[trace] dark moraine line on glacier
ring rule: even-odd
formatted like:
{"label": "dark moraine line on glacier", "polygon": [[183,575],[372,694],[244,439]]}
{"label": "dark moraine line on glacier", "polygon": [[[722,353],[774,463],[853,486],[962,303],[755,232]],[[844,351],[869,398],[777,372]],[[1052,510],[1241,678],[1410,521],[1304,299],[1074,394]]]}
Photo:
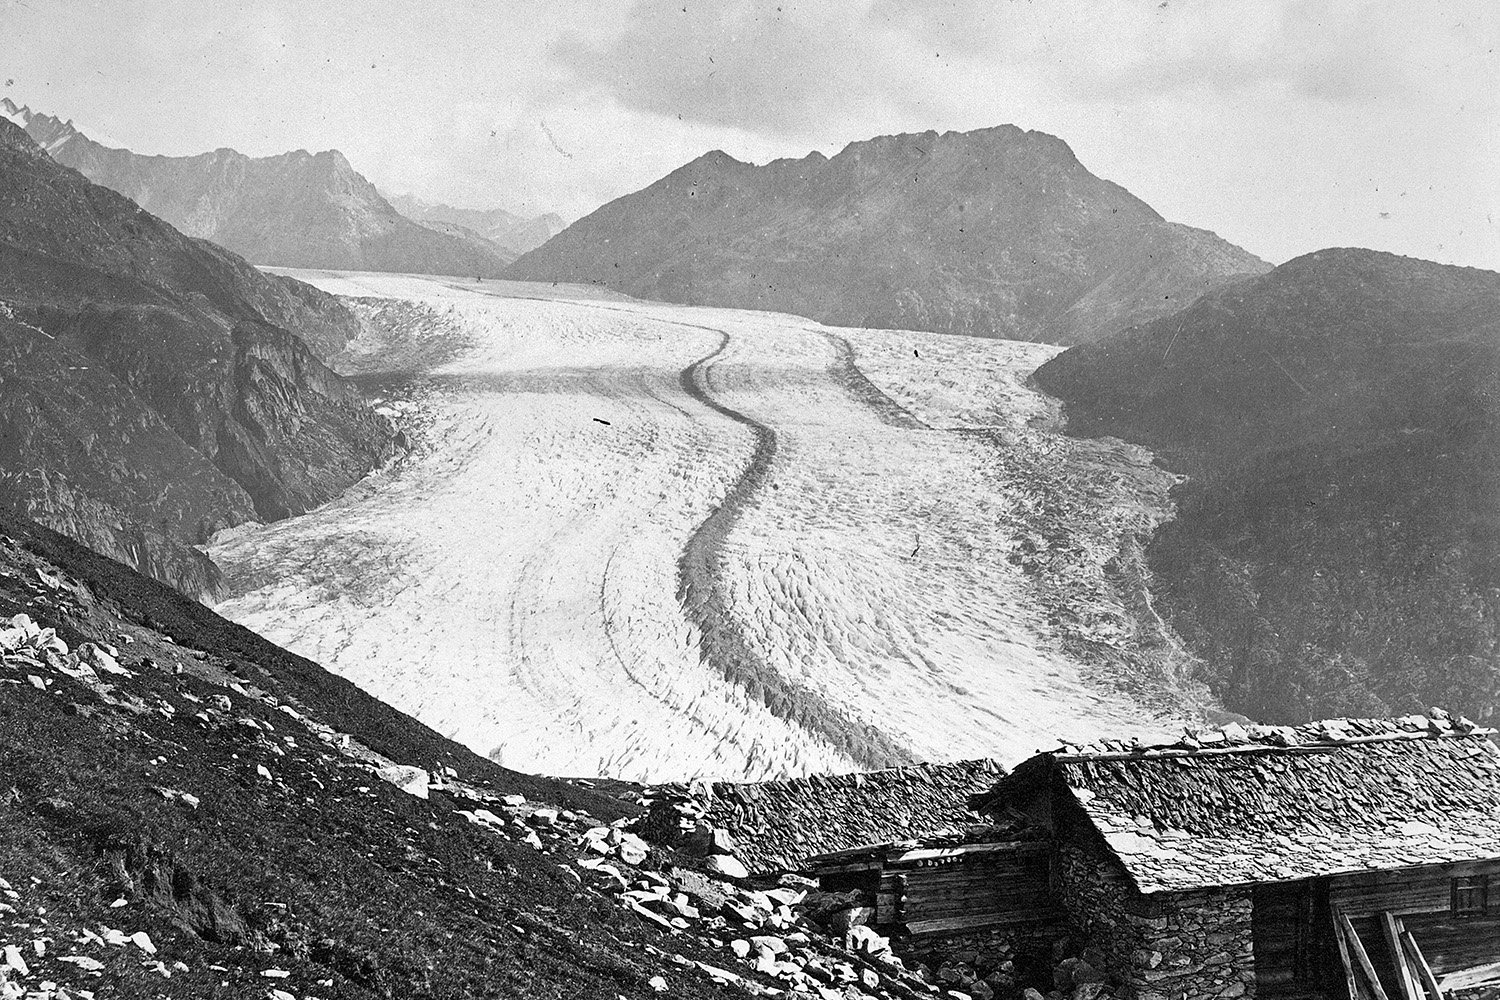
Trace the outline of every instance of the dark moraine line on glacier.
{"label": "dark moraine line on glacier", "polygon": [[866,376],[857,364],[852,346],[846,338],[826,331],[808,331],[821,333],[834,349],[836,357],[827,370],[834,381],[844,386],[856,400],[872,409],[883,423],[901,428],[929,430],[933,428],[899,403]]}
{"label": "dark moraine line on glacier", "polygon": [[768,478],[777,448],[776,433],[768,426],[713,398],[705,378],[712,362],[726,350],[731,340],[727,332],[697,325],[693,327],[720,334],[719,348],[683,369],[678,379],[684,391],[697,401],[752,431],[755,441],[751,460],[724,498],[691,535],[679,560],[679,598],[690,620],[702,634],[704,661],[717,667],[731,683],[738,684],[777,715],[822,738],[858,764],[877,768],[916,762],[915,755],[876,727],[850,718],[820,694],[783,676],[757,655],[728,606],[721,583],[723,546],[741,511]]}
{"label": "dark moraine line on glacier", "polygon": [[[775,432],[768,426],[715,399],[707,387],[706,373],[711,363],[725,352],[731,339],[727,331],[714,327],[651,316],[635,309],[577,300],[571,304],[596,310],[623,314],[642,321],[666,324],[713,333],[720,338],[717,348],[679,372],[680,387],[693,399],[753,432],[755,443],[750,461],[723,499],[688,538],[678,562],[678,597],[688,618],[702,636],[700,659],[779,717],[830,743],[855,763],[875,769],[918,762],[917,756],[875,726],[852,719],[820,693],[782,675],[756,653],[738,619],[731,613],[722,583],[723,546],[741,511],[768,478],[777,447]],[[852,348],[841,338],[829,337],[836,355],[827,372],[835,382],[850,388],[857,398],[875,407],[882,420],[908,426],[924,426],[876,387],[854,366]],[[499,293],[495,296],[552,301],[547,298]],[[486,291],[452,284],[465,291]]]}

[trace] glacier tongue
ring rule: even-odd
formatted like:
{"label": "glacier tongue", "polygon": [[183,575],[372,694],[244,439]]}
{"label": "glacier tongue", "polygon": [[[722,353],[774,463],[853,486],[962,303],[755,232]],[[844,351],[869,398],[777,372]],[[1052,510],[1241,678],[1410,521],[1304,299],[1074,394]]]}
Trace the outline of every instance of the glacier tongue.
{"label": "glacier tongue", "polygon": [[[581,298],[580,291],[548,286],[452,285],[402,276],[324,273],[301,276],[335,293],[410,300],[464,348],[393,388],[420,417],[416,452],[313,514],[218,539],[210,551],[233,591],[217,610],[328,667],[508,767],[547,773],[661,779],[707,776],[753,778],[871,766],[887,759],[993,756],[1011,764],[1056,737],[1161,736],[1174,725],[1094,682],[1062,651],[1033,585],[1006,557],[1016,544],[1012,497],[995,474],[996,440],[973,429],[1026,431],[1048,408],[1023,379],[1056,348],[915,333],[829,329],[791,316]],[[681,590],[683,551],[724,504],[732,504],[695,585]],[[368,371],[378,371],[385,347],[350,345]],[[687,387],[692,365],[708,405]]]}

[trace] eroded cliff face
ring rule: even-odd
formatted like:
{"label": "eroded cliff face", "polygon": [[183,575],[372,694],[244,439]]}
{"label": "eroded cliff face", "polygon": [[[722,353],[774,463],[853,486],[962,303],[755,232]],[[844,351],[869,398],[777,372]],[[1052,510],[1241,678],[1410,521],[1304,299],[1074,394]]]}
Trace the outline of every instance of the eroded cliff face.
{"label": "eroded cliff face", "polygon": [[308,510],[350,485],[390,453],[391,430],[315,352],[337,352],[354,334],[358,322],[335,298],[289,279],[266,276],[222,248],[184,236],[128,200],[55,163],[11,121],[0,124],[0,495],[30,516],[196,597],[215,592],[216,570],[195,547],[217,529],[253,519],[271,520]]}

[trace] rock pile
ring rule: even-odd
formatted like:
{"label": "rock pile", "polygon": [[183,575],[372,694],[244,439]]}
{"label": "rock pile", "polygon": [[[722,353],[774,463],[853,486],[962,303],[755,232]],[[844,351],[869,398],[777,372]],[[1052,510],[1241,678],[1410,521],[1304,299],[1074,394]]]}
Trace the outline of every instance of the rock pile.
{"label": "rock pile", "polygon": [[830,1000],[858,1000],[862,997],[936,995],[943,992],[907,968],[886,939],[867,926],[850,924],[809,879],[789,874],[763,889],[750,886],[742,874],[726,873],[737,864],[731,854],[715,853],[732,843],[719,831],[708,830],[688,841],[704,853],[694,856],[649,843],[630,830],[628,818],[602,825],[586,814],[544,806],[517,796],[495,796],[450,782],[441,787],[452,794],[471,797],[478,808],[460,811],[471,821],[499,836],[529,843],[538,850],[567,853],[572,862],[563,865],[585,890],[596,891],[653,928],[718,951],[724,958],[722,965],[657,949],[652,953],[677,965],[691,966],[721,985],[732,984],[754,996],[811,995]]}

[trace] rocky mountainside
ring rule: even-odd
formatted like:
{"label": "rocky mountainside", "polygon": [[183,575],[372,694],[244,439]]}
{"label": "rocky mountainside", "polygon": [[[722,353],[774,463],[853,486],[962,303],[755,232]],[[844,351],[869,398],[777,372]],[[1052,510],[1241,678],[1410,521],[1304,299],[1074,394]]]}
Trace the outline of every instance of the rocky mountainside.
{"label": "rocky mountainside", "polygon": [[564,228],[562,219],[552,212],[528,219],[501,209],[484,210],[457,208],[443,204],[428,202],[410,195],[388,198],[394,208],[404,216],[428,226],[445,223],[460,226],[476,233],[517,257],[541,245]]}
{"label": "rocky mountainside", "polygon": [[0,808],[0,997],[10,1000],[134,997],[266,1000],[469,1000],[484,997],[624,998],[810,995],[860,1000],[917,1000],[961,981],[972,998],[1019,997],[1023,985],[1054,983],[1053,969],[1020,969],[999,950],[985,983],[969,965],[924,966],[860,923],[857,894],[818,893],[796,875],[750,883],[733,857],[716,848],[648,843],[630,831],[643,802],[640,788],[617,782],[548,779],[510,771],[473,754],[310,663],[222,619],[191,600],[0,508]]}
{"label": "rocky mountainside", "polygon": [[1297,721],[1338,713],[1395,714],[1446,702],[1488,720],[1500,702],[1500,274],[1355,249],[1330,249],[1298,258],[1262,276],[1221,289],[1174,316],[1059,355],[1036,372],[1038,385],[1066,401],[1070,433],[1118,436],[1148,445],[1191,480],[1177,491],[1178,517],[1160,530],[1148,553],[1160,593],[1159,607],[1206,664],[1207,678],[1229,708],[1270,721]]}
{"label": "rocky mountainside", "polygon": [[474,232],[435,230],[402,217],[336,149],[315,154],[302,150],[256,159],[227,148],[189,157],[147,156],[99,144],[68,123],[3,100],[0,112],[24,129],[59,162],[80,171],[90,180],[121,193],[190,236],[210,240],[256,263],[289,267],[367,270],[494,277],[515,257]]}
{"label": "rocky mountainside", "polygon": [[310,509],[342,491],[390,453],[391,430],[314,352],[337,352],[357,331],[357,320],[334,298],[290,279],[269,277],[214,244],[188,238],[125,198],[56,163],[14,123],[0,119],[0,493],[37,519],[189,593],[207,595],[217,583],[214,569],[194,547],[216,529],[253,519],[272,520]]}
{"label": "rocky mountainside", "polygon": [[852,143],[830,160],[820,154],[755,167],[715,150],[641,190],[609,203],[514,263],[507,275],[517,279],[599,283],[633,295],[667,301],[791,312],[838,325],[912,329],[1063,343],[1083,343],[1173,311],[1236,276],[1265,272],[1270,265],[1208,232],[1168,222],[1128,191],[1089,172],[1060,138],[1002,126],[974,132],[905,134]]}

